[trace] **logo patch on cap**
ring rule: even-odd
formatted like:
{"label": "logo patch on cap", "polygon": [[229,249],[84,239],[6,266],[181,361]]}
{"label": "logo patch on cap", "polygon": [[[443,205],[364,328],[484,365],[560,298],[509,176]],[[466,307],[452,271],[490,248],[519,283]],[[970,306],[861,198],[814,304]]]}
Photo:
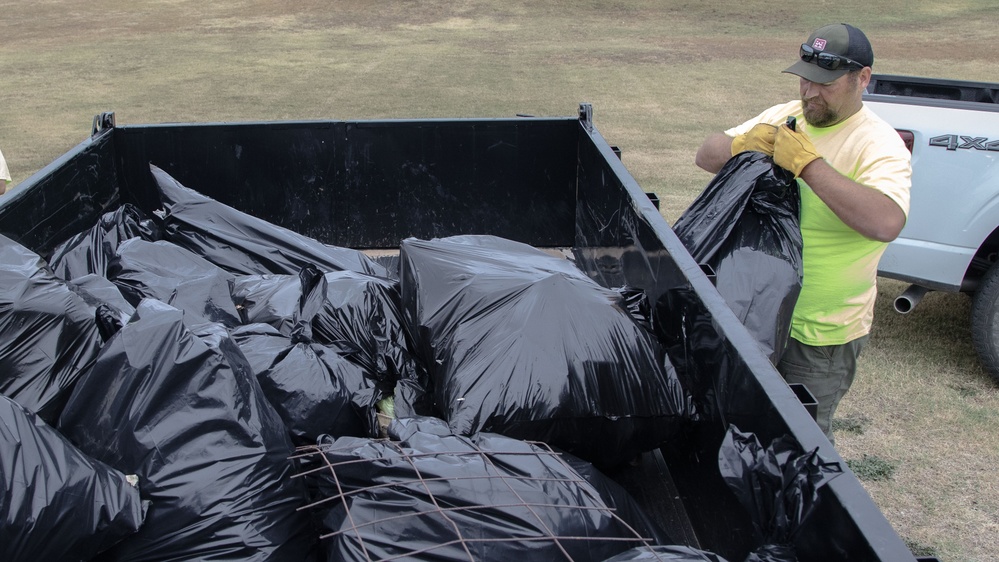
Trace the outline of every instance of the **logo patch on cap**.
{"label": "logo patch on cap", "polygon": [[812,47],[820,51],[824,51],[827,43],[825,39],[820,38],[816,38],[813,43]]}

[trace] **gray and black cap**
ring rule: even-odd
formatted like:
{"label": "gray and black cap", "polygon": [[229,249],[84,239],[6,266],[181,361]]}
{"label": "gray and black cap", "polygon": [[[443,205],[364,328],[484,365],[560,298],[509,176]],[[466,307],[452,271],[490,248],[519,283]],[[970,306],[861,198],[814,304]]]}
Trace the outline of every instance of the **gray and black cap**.
{"label": "gray and black cap", "polygon": [[834,81],[851,70],[856,70],[858,66],[845,64],[833,70],[821,67],[818,58],[814,57],[808,62],[803,57],[806,47],[810,47],[815,54],[826,53],[840,57],[844,57],[865,67],[872,67],[874,60],[873,51],[869,40],[861,30],[848,24],[841,23],[828,25],[818,29],[811,34],[799,53],[799,60],[782,72],[794,74],[813,82],[825,84]]}

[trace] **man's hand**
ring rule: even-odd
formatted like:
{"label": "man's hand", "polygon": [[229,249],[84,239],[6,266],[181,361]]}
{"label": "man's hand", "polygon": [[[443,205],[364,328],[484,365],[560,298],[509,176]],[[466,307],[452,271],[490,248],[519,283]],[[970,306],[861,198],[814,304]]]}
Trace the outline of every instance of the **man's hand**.
{"label": "man's hand", "polygon": [[777,128],[773,149],[773,158],[777,165],[792,172],[796,178],[800,176],[805,167],[815,160],[821,157],[810,140],[801,133],[790,129],[786,124]]}
{"label": "man's hand", "polygon": [[751,128],[748,132],[734,137],[732,141],[731,154],[734,156],[745,151],[754,151],[761,152],[769,156],[773,156],[774,152],[774,144],[777,131],[777,127],[766,123],[759,123]]}

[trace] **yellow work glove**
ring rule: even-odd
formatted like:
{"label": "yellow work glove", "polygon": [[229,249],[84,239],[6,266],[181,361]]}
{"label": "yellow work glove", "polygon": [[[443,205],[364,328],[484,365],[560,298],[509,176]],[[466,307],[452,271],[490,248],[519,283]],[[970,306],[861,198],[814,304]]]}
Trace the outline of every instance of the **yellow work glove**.
{"label": "yellow work glove", "polygon": [[801,133],[793,130],[785,124],[777,128],[773,154],[774,162],[779,166],[793,173],[796,178],[800,176],[801,172],[808,164],[821,157],[810,140]]}
{"label": "yellow work glove", "polygon": [[777,131],[777,127],[766,123],[760,123],[755,125],[747,132],[733,138],[731,150],[732,157],[744,151],[754,151],[761,152],[769,156],[773,156],[775,136]]}

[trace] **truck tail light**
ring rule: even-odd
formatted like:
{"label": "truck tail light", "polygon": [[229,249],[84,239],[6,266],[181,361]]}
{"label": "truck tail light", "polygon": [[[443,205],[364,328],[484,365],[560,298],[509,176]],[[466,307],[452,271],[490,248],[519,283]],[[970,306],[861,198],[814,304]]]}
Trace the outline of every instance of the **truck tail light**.
{"label": "truck tail light", "polygon": [[907,149],[912,153],[914,144],[914,135],[911,131],[905,130],[896,130],[899,135],[902,139]]}

